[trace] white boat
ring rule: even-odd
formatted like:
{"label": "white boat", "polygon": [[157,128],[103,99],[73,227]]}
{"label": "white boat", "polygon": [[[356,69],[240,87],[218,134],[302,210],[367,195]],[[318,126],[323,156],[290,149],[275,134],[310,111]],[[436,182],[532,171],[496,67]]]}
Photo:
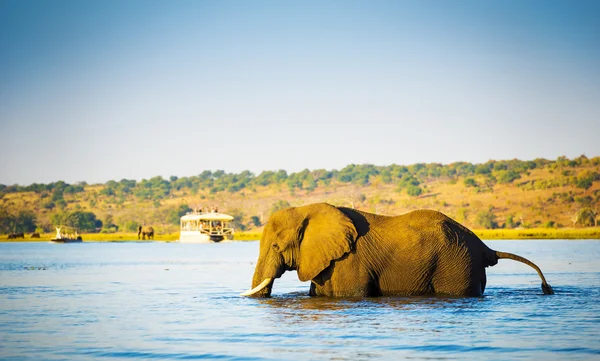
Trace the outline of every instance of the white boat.
{"label": "white boat", "polygon": [[181,217],[180,222],[180,235],[179,242],[184,243],[204,243],[219,242],[225,239],[229,240],[233,240],[234,230],[231,226],[231,221],[235,218],[226,214],[215,212],[207,212],[203,213],[197,212],[191,212]]}
{"label": "white boat", "polygon": [[73,227],[63,226],[55,226],[57,232],[55,237],[50,240],[50,242],[57,243],[73,243],[82,242],[82,238],[79,234],[77,229]]}

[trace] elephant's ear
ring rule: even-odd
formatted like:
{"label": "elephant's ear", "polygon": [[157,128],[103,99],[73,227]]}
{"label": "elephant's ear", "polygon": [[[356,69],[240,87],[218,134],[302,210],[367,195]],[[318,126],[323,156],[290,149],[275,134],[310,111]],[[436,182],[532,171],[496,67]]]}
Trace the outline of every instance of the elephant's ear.
{"label": "elephant's ear", "polygon": [[320,204],[312,205],[307,213],[304,223],[303,235],[300,247],[300,254],[298,267],[297,271],[298,277],[301,281],[307,281],[313,279],[322,271],[330,265],[331,261],[341,258],[345,254],[351,251],[358,234],[353,222],[343,213],[335,207],[324,203]]}

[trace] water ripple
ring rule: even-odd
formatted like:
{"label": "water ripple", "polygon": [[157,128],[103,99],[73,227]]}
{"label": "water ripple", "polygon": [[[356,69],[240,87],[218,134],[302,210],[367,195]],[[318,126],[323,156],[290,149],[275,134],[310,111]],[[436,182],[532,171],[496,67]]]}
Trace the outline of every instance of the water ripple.
{"label": "water ripple", "polygon": [[[594,261],[600,251],[600,242],[572,242],[558,255],[543,251],[544,242],[524,243],[507,242],[498,248],[518,253],[536,252],[536,259],[557,294],[543,296],[536,274],[500,265],[489,270],[485,296],[476,298],[429,297],[329,298],[308,296],[308,284],[299,282],[294,271],[277,280],[272,299],[240,298],[239,293],[249,287],[257,254],[257,243],[234,243],[218,245],[168,245],[152,243],[103,243],[66,247],[41,243],[0,244],[0,358],[8,360],[91,360],[104,359],[127,360],[176,360],[199,359],[242,360],[318,360],[429,359],[478,360],[545,359],[597,359],[600,354],[600,272]],[[549,241],[556,248],[561,241]],[[511,250],[516,245],[522,249]]]}

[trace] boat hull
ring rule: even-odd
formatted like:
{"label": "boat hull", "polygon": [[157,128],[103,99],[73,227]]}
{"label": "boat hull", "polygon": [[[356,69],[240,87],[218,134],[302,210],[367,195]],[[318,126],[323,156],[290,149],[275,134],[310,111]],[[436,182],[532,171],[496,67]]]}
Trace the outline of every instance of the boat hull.
{"label": "boat hull", "polygon": [[82,239],[51,239],[50,242],[55,243],[81,243],[82,241]]}
{"label": "boat hull", "polygon": [[224,240],[229,240],[233,238],[226,235],[220,234],[215,234],[209,235],[194,231],[181,231],[179,241],[181,243],[216,243],[220,242]]}

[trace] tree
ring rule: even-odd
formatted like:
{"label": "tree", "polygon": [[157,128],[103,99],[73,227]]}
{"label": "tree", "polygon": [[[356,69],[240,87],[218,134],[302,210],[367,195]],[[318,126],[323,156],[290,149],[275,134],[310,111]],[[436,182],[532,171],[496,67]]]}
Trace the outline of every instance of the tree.
{"label": "tree", "polygon": [[69,214],[67,218],[67,223],[66,225],[78,228],[79,230],[86,231],[93,231],[97,228],[101,228],[103,223],[100,220],[96,219],[96,215],[94,213],[90,212],[75,211],[75,212]]}
{"label": "tree", "polygon": [[33,232],[37,228],[36,221],[37,221],[35,215],[30,211],[25,210],[23,211],[19,211],[16,218],[16,228],[17,232]]}
{"label": "tree", "polygon": [[33,232],[37,227],[36,223],[37,221],[36,217],[34,213],[28,210],[23,210],[19,211],[16,215],[14,215],[5,210],[0,208],[0,233],[24,232],[23,233],[29,232]]}
{"label": "tree", "polygon": [[401,178],[399,184],[399,189],[401,189],[407,187],[411,185],[416,186],[420,185],[420,181],[413,176],[412,174],[408,173],[404,173]]}
{"label": "tree", "polygon": [[98,228],[102,228],[103,222],[97,219],[95,214],[91,212],[87,212],[77,211],[71,213],[64,211],[55,213],[50,216],[51,221],[55,226],[62,225],[78,228],[81,231],[94,231]]}
{"label": "tree", "polygon": [[101,232],[104,233],[112,233],[118,231],[118,225],[114,224],[113,220],[113,216],[110,214],[108,214],[105,219],[103,223],[103,226]]}
{"label": "tree", "polygon": [[478,213],[476,217],[476,222],[478,225],[483,227],[487,229],[493,229],[498,228],[498,225],[496,221],[496,216],[493,212],[493,207],[490,207],[487,211],[483,211]]}
{"label": "tree", "polygon": [[290,203],[284,200],[280,200],[272,204],[271,209],[271,213],[273,213],[279,210],[289,208],[291,207]]}
{"label": "tree", "polygon": [[317,185],[316,181],[311,177],[309,177],[305,180],[305,184],[304,187],[307,191],[311,192],[316,189]]}
{"label": "tree", "polygon": [[178,225],[180,222],[180,218],[189,212],[190,212],[194,211],[186,204],[182,204],[177,207],[168,211],[167,213],[166,220],[168,224]]}
{"label": "tree", "polygon": [[14,224],[15,220],[13,215],[9,213],[6,209],[2,208],[0,208],[0,233],[9,233],[14,232]]}
{"label": "tree", "polygon": [[388,184],[392,182],[392,175],[390,170],[389,167],[385,169],[380,173],[380,174],[382,182],[386,184]]}
{"label": "tree", "polygon": [[243,231],[247,228],[243,221],[245,215],[244,214],[241,210],[237,209],[233,209],[228,212],[234,219],[230,222],[234,229],[235,229]]}
{"label": "tree", "polygon": [[490,174],[493,167],[493,163],[487,162],[489,163],[481,164],[477,165],[475,168],[475,174]]}
{"label": "tree", "polygon": [[72,194],[84,192],[84,187],[80,185],[70,185],[64,188],[64,193],[68,194]]}
{"label": "tree", "polygon": [[52,197],[52,201],[57,202],[57,201],[64,200],[63,197],[63,190],[61,189],[56,189],[53,193]]}
{"label": "tree", "polygon": [[254,227],[260,227],[262,225],[259,216],[258,216],[255,215],[250,217],[250,224]]}

